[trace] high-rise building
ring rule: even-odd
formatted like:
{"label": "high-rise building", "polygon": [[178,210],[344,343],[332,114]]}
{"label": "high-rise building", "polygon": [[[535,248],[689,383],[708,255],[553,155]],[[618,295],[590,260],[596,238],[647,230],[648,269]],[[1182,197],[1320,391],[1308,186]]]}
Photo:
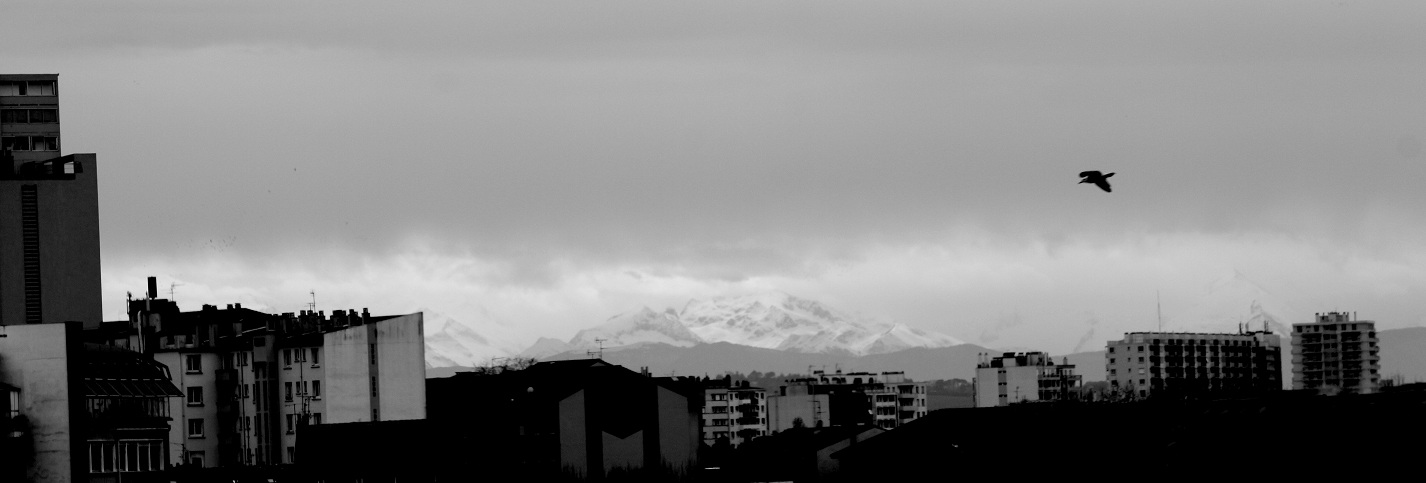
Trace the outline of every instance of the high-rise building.
{"label": "high-rise building", "polygon": [[1351,393],[1368,393],[1375,392],[1380,382],[1377,338],[1373,321],[1358,320],[1346,312],[1317,313],[1315,323],[1294,324],[1292,342],[1293,390],[1341,391]]}
{"label": "high-rise building", "polygon": [[13,154],[13,165],[37,161],[43,161],[60,157],[60,124],[57,74],[0,74],[0,150],[10,150]]}
{"label": "high-rise building", "polygon": [[100,247],[95,154],[60,155],[57,74],[40,75],[0,75],[0,325],[51,323],[78,321],[91,328],[101,321]]}
{"label": "high-rise building", "polygon": [[1082,376],[1075,374],[1074,367],[1066,362],[1057,365],[1043,352],[1005,353],[999,357],[992,357],[988,354],[982,354],[976,370],[975,383],[975,407],[992,407],[1024,402],[1069,400],[1082,383]]}
{"label": "high-rise building", "polygon": [[1202,397],[1238,395],[1281,390],[1281,344],[1279,336],[1266,331],[1249,333],[1191,333],[1135,332],[1126,334],[1123,340],[1107,342],[1106,359],[1107,377],[1113,390],[1138,398],[1153,396]]}

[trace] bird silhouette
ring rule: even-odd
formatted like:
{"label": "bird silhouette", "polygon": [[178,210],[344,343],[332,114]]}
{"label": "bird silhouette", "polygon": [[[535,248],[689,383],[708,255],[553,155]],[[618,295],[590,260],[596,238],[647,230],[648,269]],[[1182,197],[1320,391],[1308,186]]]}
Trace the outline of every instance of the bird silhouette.
{"label": "bird silhouette", "polygon": [[1107,178],[1112,177],[1115,173],[1102,174],[1098,171],[1085,171],[1078,174],[1083,178],[1079,183],[1091,183],[1098,186],[1106,192],[1111,192],[1110,184],[1108,183]]}

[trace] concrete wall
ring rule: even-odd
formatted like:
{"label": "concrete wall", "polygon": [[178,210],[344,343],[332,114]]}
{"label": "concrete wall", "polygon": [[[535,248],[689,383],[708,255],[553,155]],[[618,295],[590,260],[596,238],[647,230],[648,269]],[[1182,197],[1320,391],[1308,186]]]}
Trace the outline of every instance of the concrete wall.
{"label": "concrete wall", "polygon": [[[374,403],[380,421],[424,419],[426,413],[423,314],[416,313],[391,318],[324,334],[324,352],[326,356],[324,391],[330,393],[325,402],[327,411],[324,423],[371,421]],[[372,399],[371,386],[372,376],[376,379],[377,395]],[[371,365],[370,350],[375,346],[377,364]]]}
{"label": "concrete wall", "polygon": [[642,468],[645,462],[645,451],[644,444],[645,430],[639,430],[624,438],[619,438],[606,432],[601,432],[601,442],[602,464],[605,476],[617,469],[632,470]]}
{"label": "concrete wall", "polygon": [[371,410],[369,358],[370,333],[367,326],[357,326],[324,334],[324,347],[327,359],[326,381],[324,390],[328,393],[326,422],[334,423],[363,422],[371,421]]}
{"label": "concrete wall", "polygon": [[66,158],[81,164],[83,172],[75,175],[74,179],[0,180],[0,325],[24,324],[24,285],[20,194],[22,185],[37,185],[39,220],[42,321],[48,323],[75,321],[83,322],[86,327],[97,327],[103,317],[101,304],[99,211],[97,191],[97,167],[94,154],[75,154]]}
{"label": "concrete wall", "polygon": [[585,391],[580,390],[562,400],[558,404],[558,414],[559,463],[562,470],[571,475],[580,478],[584,478],[589,474],[588,463],[586,408]]}
{"label": "concrete wall", "polygon": [[658,387],[656,391],[658,408],[659,436],[662,463],[676,471],[685,472],[693,471],[697,463],[697,453],[700,443],[698,420],[699,415],[689,409],[689,403],[686,397],[664,387]]}
{"label": "concrete wall", "polygon": [[767,397],[768,423],[768,429],[770,433],[776,433],[793,427],[793,421],[800,417],[807,427],[815,427],[818,419],[815,415],[814,403],[820,403],[821,409],[821,420],[823,426],[830,426],[830,399],[828,395],[822,395],[800,394],[801,395],[775,396]]}
{"label": "concrete wall", "polygon": [[426,419],[424,334],[423,313],[414,313],[376,322],[370,325],[374,329],[378,351],[378,379],[380,419],[384,421],[397,420]]}
{"label": "concrete wall", "polygon": [[5,454],[1,458],[28,458],[25,481],[38,482],[71,482],[87,472],[87,461],[71,456],[84,454],[85,446],[79,419],[84,404],[78,376],[78,354],[81,348],[81,325],[77,323],[63,324],[41,324],[0,327],[0,377],[0,381],[20,389],[20,413],[29,421],[33,452],[27,455]]}
{"label": "concrete wall", "polygon": [[[1022,401],[1037,401],[1039,397],[1039,368],[1034,366],[997,367],[977,368],[975,383],[975,407],[993,407],[1011,404]],[[1003,377],[1000,371],[1004,371]],[[1001,395],[1005,396],[1002,400]]]}

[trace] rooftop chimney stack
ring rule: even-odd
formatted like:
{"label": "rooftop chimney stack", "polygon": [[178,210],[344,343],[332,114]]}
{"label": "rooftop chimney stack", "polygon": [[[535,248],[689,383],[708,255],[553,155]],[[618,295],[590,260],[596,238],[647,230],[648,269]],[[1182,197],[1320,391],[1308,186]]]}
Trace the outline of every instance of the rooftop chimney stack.
{"label": "rooftop chimney stack", "polygon": [[152,299],[157,299],[157,286],[156,277],[152,276],[147,277],[147,298]]}

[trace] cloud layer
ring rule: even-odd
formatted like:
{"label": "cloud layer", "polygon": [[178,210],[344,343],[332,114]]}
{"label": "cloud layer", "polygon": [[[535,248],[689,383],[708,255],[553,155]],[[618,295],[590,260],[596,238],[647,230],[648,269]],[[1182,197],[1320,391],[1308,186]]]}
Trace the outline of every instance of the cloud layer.
{"label": "cloud layer", "polygon": [[[568,333],[628,308],[772,287],[987,343],[1072,349],[1095,316],[1098,338],[1135,325],[1156,286],[1179,302],[1233,266],[1309,300],[1302,307],[1348,304],[1389,324],[1416,325],[1425,311],[1409,294],[1421,293],[1426,169],[1426,35],[1413,20],[1426,14],[1420,2],[1075,3],[933,2],[727,2],[692,4],[624,2],[424,2],[418,6],[376,2],[154,2],[8,3],[0,24],[7,72],[60,72],[65,151],[99,153],[106,299],[112,316],[124,291],[140,287],[145,274],[183,281],[174,293],[197,304],[244,300],[286,311],[300,308],[313,289],[339,306],[438,307],[453,317],[510,325],[513,340]],[[1113,194],[1073,184],[1085,168],[1117,172]]]}

